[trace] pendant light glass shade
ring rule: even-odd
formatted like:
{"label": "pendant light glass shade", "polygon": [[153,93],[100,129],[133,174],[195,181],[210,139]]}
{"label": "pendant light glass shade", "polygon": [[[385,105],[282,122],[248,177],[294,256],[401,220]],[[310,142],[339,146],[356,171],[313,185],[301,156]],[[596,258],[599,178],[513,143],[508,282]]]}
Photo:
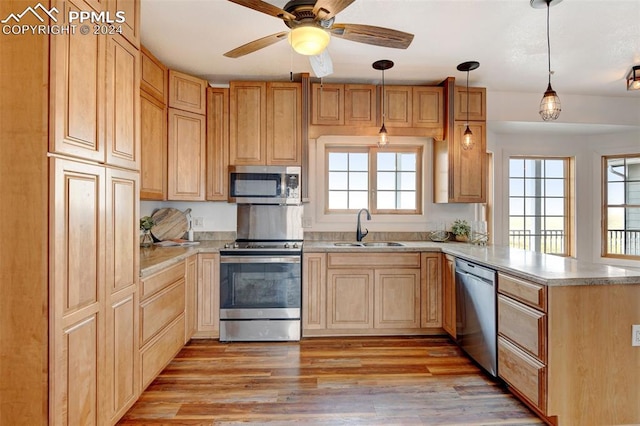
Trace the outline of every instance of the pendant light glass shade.
{"label": "pendant light glass shade", "polygon": [[330,35],[326,30],[313,25],[303,25],[295,28],[290,31],[288,36],[288,40],[290,44],[297,53],[308,56],[320,54],[327,46],[330,40]]}
{"label": "pendant light glass shade", "polygon": [[627,84],[627,90],[640,90],[640,65],[636,66],[633,66],[629,72],[626,78]]}
{"label": "pendant light glass shade", "polygon": [[378,136],[378,147],[384,147],[389,144],[389,136],[384,122],[385,116],[385,89],[384,71],[393,67],[394,63],[389,60],[378,60],[372,64],[372,67],[377,70],[382,70],[382,90],[381,94],[382,102],[382,125],[379,131]]}
{"label": "pendant light glass shade", "polygon": [[467,124],[466,128],[463,135],[462,146],[463,150],[468,150],[472,149],[475,143],[472,132]]}
{"label": "pendant light glass shade", "polygon": [[549,19],[549,9],[552,4],[560,3],[561,0],[531,0],[531,7],[538,8],[546,6],[547,13],[546,22],[546,27],[548,62],[548,86],[540,103],[539,113],[544,122],[558,119],[561,111],[561,102],[556,92],[552,89],[551,82],[551,75],[554,73],[551,71],[550,52],[550,42]]}
{"label": "pendant light glass shade", "polygon": [[378,134],[378,146],[381,147],[388,145],[389,141],[388,133],[384,124],[384,122]]}

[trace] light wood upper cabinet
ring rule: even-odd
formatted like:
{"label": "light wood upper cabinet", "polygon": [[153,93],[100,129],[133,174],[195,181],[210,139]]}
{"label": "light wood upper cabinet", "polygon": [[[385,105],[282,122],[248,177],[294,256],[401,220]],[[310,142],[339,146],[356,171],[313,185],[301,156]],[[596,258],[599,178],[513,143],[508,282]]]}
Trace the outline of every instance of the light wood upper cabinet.
{"label": "light wood upper cabinet", "polygon": [[106,328],[105,373],[104,391],[101,398],[104,405],[104,414],[113,425],[133,404],[139,395],[138,304],[139,244],[137,236],[139,231],[138,192],[138,173],[116,169],[106,169],[106,272],[105,318]]}
{"label": "light wood upper cabinet", "polygon": [[344,87],[344,124],[350,126],[376,126],[378,122],[377,111],[377,90],[375,85],[347,84]]}
{"label": "light wood upper cabinet", "polygon": [[[78,31],[74,34],[60,34],[51,38],[50,70],[51,128],[49,150],[53,152],[100,162],[105,162],[104,132],[105,72],[106,35],[83,35]],[[92,10],[89,4],[81,0],[67,0],[64,5],[59,4],[59,10],[74,11],[88,11]]]}
{"label": "light wood upper cabinet", "polygon": [[278,83],[270,81],[267,85],[266,138],[266,165],[300,165],[302,153],[302,123],[302,111],[301,84],[294,82]]}
{"label": "light wood upper cabinet", "polygon": [[[469,121],[486,121],[486,88],[476,87],[469,87]],[[454,106],[454,119],[457,121],[467,121],[467,88],[456,86],[454,91],[455,95]]]}
{"label": "light wood upper cabinet", "polygon": [[141,89],[154,97],[159,101],[165,105],[168,103],[168,68],[163,64],[150,52],[143,46],[141,46]]}
{"label": "light wood upper cabinet", "polygon": [[200,253],[197,260],[198,264],[197,269],[198,276],[197,281],[197,319],[195,338],[215,338],[219,337],[219,311],[220,307],[219,296],[219,283],[220,279],[219,260],[220,255],[217,253]]}
{"label": "light wood upper cabinet", "polygon": [[226,201],[228,192],[228,173],[229,156],[228,152],[229,144],[229,89],[223,88],[210,88],[207,89],[207,142],[206,153],[207,157],[206,164],[207,173],[206,190],[206,200]]}
{"label": "light wood upper cabinet", "polygon": [[138,50],[130,44],[120,35],[107,37],[107,45],[106,62],[107,66],[106,79],[106,97],[105,140],[106,162],[113,165],[134,170],[140,170],[140,99],[139,95],[140,77],[140,56]]}
{"label": "light wood upper cabinet", "polygon": [[311,125],[344,125],[345,116],[344,109],[344,84],[325,84],[313,83],[311,86]]}
{"label": "light wood upper cabinet", "polygon": [[107,8],[111,14],[113,20],[116,12],[124,12],[124,22],[120,23],[114,23],[113,25],[122,30],[122,34],[134,47],[139,48],[140,44],[140,0],[107,0]]}
{"label": "light wood upper cabinet", "polygon": [[257,165],[264,164],[266,159],[266,82],[235,82],[231,81],[230,86],[230,123],[229,164],[234,165]]}
{"label": "light wood upper cabinet", "polygon": [[144,200],[165,200],[167,196],[167,107],[151,95],[144,91],[140,91],[141,160],[141,175],[140,198]]}
{"label": "light wood upper cabinet", "polygon": [[385,86],[384,91],[384,100],[383,98],[385,115],[384,122],[386,127],[412,127],[413,111],[413,107],[412,86]]}
{"label": "light wood upper cabinet", "polygon": [[443,327],[446,332],[455,339],[456,337],[456,309],[455,286],[455,260],[453,256],[447,255],[442,255],[442,282],[443,304]]}
{"label": "light wood upper cabinet", "polygon": [[234,82],[230,82],[229,165],[300,165],[302,144],[301,129],[302,106],[301,101],[301,83]]}
{"label": "light wood upper cabinet", "polygon": [[203,115],[206,114],[206,89],[208,85],[207,81],[184,73],[173,70],[169,70],[169,98],[168,107]]}
{"label": "light wood upper cabinet", "polygon": [[420,313],[421,311],[421,319],[420,326],[423,328],[437,328],[442,327],[442,292],[441,253],[421,253],[421,281],[420,279],[421,290],[419,299],[421,302]]}
{"label": "light wood upper cabinet", "polygon": [[429,127],[442,128],[444,124],[443,91],[443,87],[419,86],[413,86],[412,90],[413,108],[412,127]]}
{"label": "light wood upper cabinet", "polygon": [[206,158],[206,116],[179,110],[169,107],[168,119],[168,200],[182,200],[201,201],[205,200]]}

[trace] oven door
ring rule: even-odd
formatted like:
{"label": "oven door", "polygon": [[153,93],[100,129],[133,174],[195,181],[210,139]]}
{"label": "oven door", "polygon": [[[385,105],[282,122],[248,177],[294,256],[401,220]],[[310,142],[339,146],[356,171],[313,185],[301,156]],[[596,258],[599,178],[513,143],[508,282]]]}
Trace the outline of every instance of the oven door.
{"label": "oven door", "polygon": [[221,255],[220,272],[220,321],[234,319],[299,319],[301,307],[301,255],[274,255]]}

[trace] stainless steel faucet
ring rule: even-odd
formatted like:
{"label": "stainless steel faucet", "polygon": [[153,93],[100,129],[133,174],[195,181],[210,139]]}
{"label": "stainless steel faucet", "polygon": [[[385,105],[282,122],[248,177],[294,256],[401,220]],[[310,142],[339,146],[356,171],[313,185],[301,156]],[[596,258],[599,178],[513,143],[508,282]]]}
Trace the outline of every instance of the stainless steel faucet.
{"label": "stainless steel faucet", "polygon": [[365,208],[361,208],[357,214],[357,224],[356,235],[356,239],[359,243],[368,233],[368,229],[365,229],[364,232],[361,230],[361,214],[363,211],[366,212],[367,216],[367,220],[371,220],[371,216],[369,211]]}

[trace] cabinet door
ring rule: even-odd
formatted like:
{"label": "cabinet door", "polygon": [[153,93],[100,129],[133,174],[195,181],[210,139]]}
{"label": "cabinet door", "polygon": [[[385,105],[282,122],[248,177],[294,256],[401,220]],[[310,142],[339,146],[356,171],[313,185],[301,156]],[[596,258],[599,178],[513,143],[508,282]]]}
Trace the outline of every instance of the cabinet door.
{"label": "cabinet door", "polygon": [[302,312],[302,326],[303,334],[305,330],[317,329],[321,330],[326,328],[326,295],[327,291],[326,276],[326,254],[322,253],[310,253],[303,255],[302,300],[303,305]]}
{"label": "cabinet door", "polygon": [[455,133],[452,147],[450,144],[449,155],[454,156],[450,161],[451,168],[449,171],[450,187],[454,191],[449,196],[449,202],[478,203],[482,203],[486,202],[486,187],[487,183],[485,125],[483,122],[470,122],[469,126],[473,134],[475,140],[475,144],[472,149],[466,150],[462,148],[461,143],[466,126],[464,122],[455,122]]}
{"label": "cabinet door", "polygon": [[443,91],[443,87],[414,86],[412,90],[413,102],[413,112],[412,127],[425,127],[442,128],[444,124]]}
{"label": "cabinet door", "polygon": [[168,121],[168,200],[179,200],[202,201],[205,199],[206,121],[206,116],[169,108]]}
{"label": "cabinet door", "polygon": [[374,275],[373,270],[330,269],[327,273],[327,329],[373,329],[373,309],[374,291],[373,287]]}
{"label": "cabinet door", "polygon": [[438,253],[421,253],[421,292],[420,296],[421,304],[421,327],[424,328],[442,327],[442,292],[441,255]]}
{"label": "cabinet door", "polygon": [[455,339],[456,337],[456,311],[455,288],[455,268],[454,258],[449,255],[444,255],[442,265],[443,298],[443,327],[446,332]]}
{"label": "cabinet door", "polygon": [[[105,160],[104,138],[105,68],[106,36],[89,34],[84,36],[77,30],[75,34],[61,34],[51,37],[50,75],[51,87],[50,99],[53,107],[50,115],[52,122],[52,134],[50,138],[50,151],[100,162]],[[58,9],[70,12],[91,11],[90,5],[81,0],[68,0],[62,4],[58,4]]]}
{"label": "cabinet door", "polygon": [[368,85],[348,84],[344,86],[344,124],[350,126],[377,126],[377,93],[375,85]]}
{"label": "cabinet door", "polygon": [[340,84],[322,84],[314,83],[312,86],[311,125],[344,125],[344,85]]}
{"label": "cabinet door", "polygon": [[384,121],[386,127],[411,127],[413,115],[412,86],[385,86],[384,93],[384,116],[385,114]]}
{"label": "cabinet door", "polygon": [[93,425],[101,423],[101,414],[98,407],[98,391],[104,372],[102,361],[105,348],[105,315],[104,311],[105,277],[105,168],[52,157],[50,161],[51,202],[50,215],[51,227],[50,250],[51,261],[50,304],[50,352],[49,403],[50,423],[62,425]]}
{"label": "cabinet door", "polygon": [[168,106],[172,108],[176,108],[181,110],[203,115],[206,114],[206,89],[208,84],[205,80],[183,73],[173,70],[169,70],[169,99]]}
{"label": "cabinet door", "polygon": [[165,200],[167,195],[167,110],[164,104],[144,91],[140,91],[141,153],[141,175],[140,198],[144,200]]}
{"label": "cabinet door", "polygon": [[230,165],[261,165],[266,163],[266,82],[230,82],[230,124],[229,161]]}
{"label": "cabinet door", "polygon": [[266,165],[301,165],[302,131],[302,114],[301,83],[273,83],[269,82],[267,86],[266,137]]}
{"label": "cabinet door", "polygon": [[196,304],[197,296],[197,255],[192,255],[186,259],[185,284],[185,344],[192,338],[196,331],[197,315],[197,308]]}
{"label": "cabinet door", "polygon": [[143,46],[141,46],[141,82],[140,89],[145,92],[151,95],[166,106],[168,102],[168,72],[167,67],[163,64],[150,52]]}
{"label": "cabinet door", "polygon": [[105,413],[109,423],[113,424],[131,407],[139,395],[138,311],[139,242],[137,237],[139,230],[138,193],[138,173],[116,169],[106,169],[106,176],[106,294],[106,348],[105,369],[106,379],[100,399],[105,405]]}
{"label": "cabinet door", "polygon": [[420,328],[420,269],[375,269],[375,289],[374,298],[375,302],[374,327],[387,329],[400,328]]}
{"label": "cabinet door", "polygon": [[[468,121],[486,121],[486,88],[469,87],[469,112]],[[454,119],[457,121],[467,121],[467,91],[466,87],[462,87],[456,86],[454,92],[455,96],[454,103]]]}
{"label": "cabinet door", "polygon": [[219,254],[215,253],[200,253],[198,257],[197,301],[197,324],[196,337],[207,338],[215,338],[219,337],[219,282],[220,278],[219,263]]}
{"label": "cabinet door", "polygon": [[207,175],[206,190],[206,199],[214,201],[226,201],[228,193],[228,165],[229,159],[228,155],[229,135],[229,89],[221,88],[207,88],[207,146],[206,153],[207,157],[206,164]]}
{"label": "cabinet door", "polygon": [[106,78],[106,99],[105,140],[106,160],[108,164],[135,170],[140,170],[140,100],[139,96],[140,74],[140,58],[138,50],[130,44],[120,35],[107,37],[107,48],[106,61],[107,67]]}
{"label": "cabinet door", "polygon": [[124,13],[124,22],[114,24],[117,28],[122,30],[122,34],[131,44],[137,48],[140,46],[140,0],[108,0],[107,7],[111,15],[112,19],[116,18],[116,12]]}

